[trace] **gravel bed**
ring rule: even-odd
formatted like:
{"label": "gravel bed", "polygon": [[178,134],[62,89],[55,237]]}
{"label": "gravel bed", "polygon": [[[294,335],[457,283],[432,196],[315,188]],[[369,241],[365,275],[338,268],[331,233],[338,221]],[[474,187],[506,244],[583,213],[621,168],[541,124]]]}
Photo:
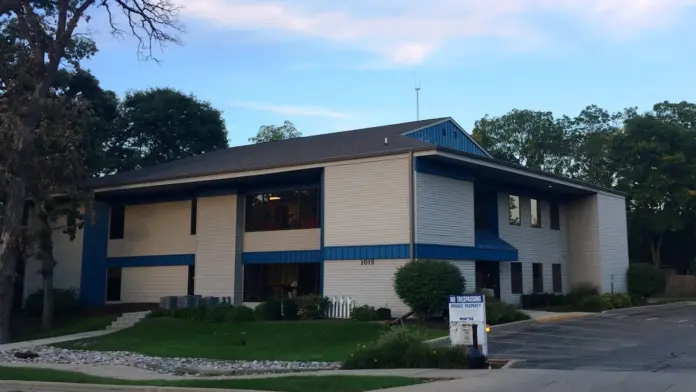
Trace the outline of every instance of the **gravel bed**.
{"label": "gravel bed", "polygon": [[[113,365],[128,366],[153,371],[162,374],[184,374],[214,376],[223,375],[276,373],[336,369],[340,368],[340,362],[309,362],[287,361],[238,361],[216,360],[196,358],[179,358],[155,357],[129,352],[108,352],[81,350],[71,350],[47,346],[37,346],[29,348],[5,351],[0,351],[0,363],[10,363],[19,364],[26,363],[59,364]],[[20,359],[15,357],[15,353],[36,353],[39,357],[32,359]]]}

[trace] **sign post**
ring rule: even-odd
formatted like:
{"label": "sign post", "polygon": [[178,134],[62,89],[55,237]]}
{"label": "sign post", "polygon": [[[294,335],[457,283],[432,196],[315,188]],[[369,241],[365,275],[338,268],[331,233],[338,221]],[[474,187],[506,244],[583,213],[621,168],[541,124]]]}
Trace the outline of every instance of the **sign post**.
{"label": "sign post", "polygon": [[488,353],[486,326],[485,297],[483,294],[469,294],[465,295],[453,295],[449,296],[450,341],[453,346],[469,346],[473,345],[472,325],[477,325],[477,332],[480,351],[487,357]]}

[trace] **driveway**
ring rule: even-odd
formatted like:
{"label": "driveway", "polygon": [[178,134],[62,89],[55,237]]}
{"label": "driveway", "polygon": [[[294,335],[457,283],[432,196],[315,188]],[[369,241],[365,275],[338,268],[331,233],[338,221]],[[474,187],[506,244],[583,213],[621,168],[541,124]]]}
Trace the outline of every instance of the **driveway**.
{"label": "driveway", "polygon": [[649,371],[656,372],[693,372],[696,368],[696,306],[680,305],[676,307],[638,310],[633,314],[595,315],[564,321],[531,324],[514,332],[494,331],[489,335],[489,357],[494,358],[504,358],[527,359],[526,363],[518,367],[532,369]]}

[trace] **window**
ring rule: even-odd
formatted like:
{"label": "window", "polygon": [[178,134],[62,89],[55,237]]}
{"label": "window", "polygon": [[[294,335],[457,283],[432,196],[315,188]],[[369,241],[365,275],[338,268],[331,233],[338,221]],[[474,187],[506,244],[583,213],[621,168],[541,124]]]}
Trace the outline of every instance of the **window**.
{"label": "window", "polygon": [[245,232],[298,229],[320,228],[319,209],[319,193],[317,189],[304,189],[271,193],[255,194],[247,195],[246,202]]}
{"label": "window", "polygon": [[191,208],[190,229],[190,233],[191,235],[195,235],[197,231],[197,199],[193,198],[191,202]]}
{"label": "window", "polygon": [[320,285],[320,263],[274,263],[272,264],[245,264],[244,269],[244,302],[258,302],[267,301],[272,299],[279,300],[311,294],[318,294]]}
{"label": "window", "polygon": [[523,286],[522,267],[522,263],[516,262],[518,263],[511,263],[511,284],[512,294],[523,294]]}
{"label": "window", "polygon": [[552,274],[553,292],[556,293],[563,293],[562,282],[561,264],[552,264]]}
{"label": "window", "polygon": [[543,277],[543,263],[533,263],[533,293],[540,293],[544,292]]}
{"label": "window", "polygon": [[187,291],[187,295],[194,295],[195,281],[195,266],[191,264],[188,268],[188,272]]}
{"label": "window", "polygon": [[520,215],[520,211],[519,196],[511,195],[509,197],[509,223],[512,225],[521,225]]}
{"label": "window", "polygon": [[110,210],[110,214],[109,239],[124,239],[125,213],[125,206],[112,206]]}
{"label": "window", "polygon": [[531,227],[540,228],[541,228],[541,213],[540,202],[536,199],[530,199],[530,211],[531,223]]}
{"label": "window", "polygon": [[122,268],[111,268],[107,270],[107,276],[106,301],[121,301]]}
{"label": "window", "polygon": [[550,209],[550,226],[552,230],[560,230],[560,219],[559,206],[557,202],[551,202]]}

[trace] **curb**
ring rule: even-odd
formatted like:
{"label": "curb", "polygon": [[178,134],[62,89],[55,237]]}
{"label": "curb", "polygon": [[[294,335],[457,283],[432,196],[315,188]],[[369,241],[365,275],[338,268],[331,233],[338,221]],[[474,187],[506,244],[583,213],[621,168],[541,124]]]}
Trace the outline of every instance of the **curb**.
{"label": "curb", "polygon": [[512,369],[521,367],[527,363],[527,359],[512,359],[514,360],[509,360],[501,369],[501,370],[508,369]]}
{"label": "curb", "polygon": [[46,382],[24,381],[0,381],[0,390],[15,391],[70,392],[120,392],[131,391],[154,392],[255,392],[252,390],[244,390],[205,388],[162,387],[150,386],[103,385],[97,384],[86,384],[66,383]]}
{"label": "curb", "polygon": [[637,314],[655,309],[664,309],[685,307],[690,306],[696,306],[696,301],[682,301],[680,302],[675,302],[663,304],[649,305],[618,309],[606,310],[598,314],[604,315],[625,314]]}

